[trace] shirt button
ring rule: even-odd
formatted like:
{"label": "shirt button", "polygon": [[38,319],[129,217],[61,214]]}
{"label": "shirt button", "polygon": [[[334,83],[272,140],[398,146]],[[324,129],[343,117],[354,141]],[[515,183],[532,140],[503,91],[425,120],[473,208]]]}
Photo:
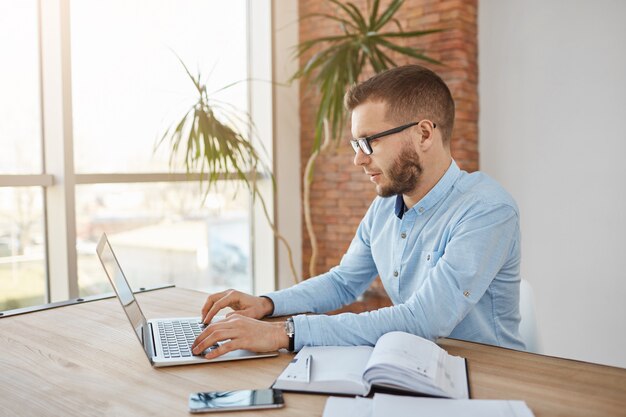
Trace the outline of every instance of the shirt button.
{"label": "shirt button", "polygon": [[422,207],[418,207],[420,208],[418,209],[419,213],[422,213],[426,210]]}
{"label": "shirt button", "polygon": [[466,297],[469,297],[470,296],[470,292],[468,291],[464,291],[463,295]]}
{"label": "shirt button", "polygon": [[398,277],[399,274],[398,271],[394,271],[393,275],[394,277]]}
{"label": "shirt button", "polygon": [[401,232],[401,238],[404,239],[405,239],[407,235],[405,235],[407,234],[403,232],[402,234]]}
{"label": "shirt button", "polygon": [[430,253],[428,256],[427,254],[427,261],[430,261],[431,257]]}

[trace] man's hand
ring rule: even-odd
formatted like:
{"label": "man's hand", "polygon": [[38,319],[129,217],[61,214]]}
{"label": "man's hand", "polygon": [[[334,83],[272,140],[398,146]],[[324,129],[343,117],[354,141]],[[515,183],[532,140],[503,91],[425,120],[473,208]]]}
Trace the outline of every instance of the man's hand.
{"label": "man's hand", "polygon": [[262,318],[269,314],[273,311],[274,306],[271,300],[267,298],[254,296],[234,290],[227,290],[222,292],[213,294],[208,297],[202,309],[202,323],[209,324],[215,315],[222,309],[226,307],[231,307],[235,312],[229,313],[226,317],[236,314],[249,317],[256,319]]}
{"label": "man's hand", "polygon": [[200,334],[192,346],[193,353],[197,355],[218,342],[230,339],[230,341],[222,344],[217,348],[213,349],[204,356],[208,359],[212,359],[236,349],[247,349],[258,352],[267,352],[289,347],[288,337],[284,329],[284,322],[264,322],[234,313],[225,319],[211,324]]}

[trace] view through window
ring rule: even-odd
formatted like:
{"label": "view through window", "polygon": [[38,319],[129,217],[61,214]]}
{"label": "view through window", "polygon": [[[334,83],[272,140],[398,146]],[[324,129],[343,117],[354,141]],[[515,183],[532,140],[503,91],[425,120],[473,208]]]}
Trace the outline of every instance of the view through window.
{"label": "view through window", "polygon": [[0,310],[14,309],[28,305],[41,304],[45,302],[46,286],[46,279],[43,210],[43,193],[41,187],[1,187],[0,192]]}
{"label": "view through window", "polygon": [[[198,289],[211,292],[233,287],[251,292],[250,204],[247,192],[238,184],[233,182],[220,193],[210,193],[205,201],[197,183],[110,184],[78,186],[76,195],[77,215],[77,247],[80,289],[81,297],[110,291],[110,287],[95,253],[95,247],[102,232],[106,232],[122,267],[132,287],[139,288],[172,283],[182,287]],[[234,199],[234,189],[237,185],[241,188]]]}
{"label": "view through window", "polygon": [[[75,210],[78,295],[87,296],[112,291],[95,254],[95,246],[102,232],[106,232],[134,289],[173,283],[183,287],[214,291],[231,288],[252,292],[251,203],[246,187],[236,180],[222,180],[217,189],[206,195],[198,183],[178,176],[176,180],[164,180],[162,175],[173,171],[169,164],[170,150],[166,143],[155,151],[155,144],[169,126],[180,119],[196,100],[196,90],[178,59],[182,60],[195,76],[199,71],[214,99],[222,105],[249,111],[247,1],[212,2],[200,0],[168,1],[117,0],[104,2],[93,0],[69,1],[71,76],[72,134]],[[46,234],[45,217],[46,205],[45,188],[52,185],[43,166],[39,50],[38,1],[0,1],[0,48],[12,64],[0,67],[0,166],[0,310],[49,302],[46,279],[57,279],[46,270],[46,243],[54,245],[54,237]],[[184,173],[184,167],[179,164],[173,172]]]}
{"label": "view through window", "polygon": [[[180,62],[179,57],[194,75],[203,74],[209,93],[247,78],[246,18],[246,2],[241,0],[227,2],[187,1],[83,1],[71,2],[72,70],[72,97],[76,172],[81,173],[112,173],[169,172],[169,149],[166,143],[154,152],[155,142],[173,122],[179,120],[195,101],[197,91]],[[106,231],[132,286],[145,287],[168,283],[207,290],[218,290],[233,287],[251,292],[249,201],[244,191],[233,201],[236,185],[221,184],[220,193],[210,193],[205,202],[197,184],[173,183],[138,184],[85,185],[77,187],[76,198],[78,269],[81,295],[90,295],[108,288],[93,250],[102,231]],[[238,109],[247,111],[247,87],[244,81],[212,95],[213,99],[227,103]]]}
{"label": "view through window", "polygon": [[[3,56],[0,71],[0,176],[40,174],[42,170],[40,97],[39,80],[39,50],[36,0],[0,1],[0,50]],[[43,193],[41,187],[9,186],[0,188],[0,310],[12,309],[26,305],[39,304],[45,301],[46,285],[45,250],[43,228]]]}

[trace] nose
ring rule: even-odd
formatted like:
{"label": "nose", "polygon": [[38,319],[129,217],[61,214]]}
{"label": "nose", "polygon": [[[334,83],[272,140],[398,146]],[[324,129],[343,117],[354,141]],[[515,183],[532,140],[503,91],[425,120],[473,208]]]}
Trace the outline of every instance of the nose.
{"label": "nose", "polygon": [[355,166],[362,166],[367,165],[368,162],[369,164],[370,157],[364,153],[360,148],[355,154],[353,162]]}

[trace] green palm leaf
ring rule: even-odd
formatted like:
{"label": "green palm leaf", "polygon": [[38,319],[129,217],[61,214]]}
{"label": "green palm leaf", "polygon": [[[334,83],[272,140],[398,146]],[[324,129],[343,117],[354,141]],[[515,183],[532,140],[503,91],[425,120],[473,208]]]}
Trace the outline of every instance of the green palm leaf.
{"label": "green palm leaf", "polygon": [[207,194],[217,185],[218,181],[232,173],[253,193],[257,193],[256,183],[248,178],[257,178],[250,173],[260,171],[261,175],[270,177],[274,183],[274,178],[260,154],[240,130],[239,126],[254,132],[254,126],[250,118],[241,116],[230,106],[208,97],[206,86],[202,82],[199,74],[195,77],[179,57],[182,66],[198,92],[197,100],[190,110],[185,113],[181,120],[166,131],[157,143],[156,148],[168,142],[172,151],[170,155],[170,164],[173,168],[180,157],[188,173],[200,173],[204,180]]}
{"label": "green palm leaf", "polygon": [[[330,125],[331,141],[338,143],[346,121],[346,115],[343,106],[344,93],[352,84],[357,83],[365,68],[369,66],[377,73],[398,65],[390,55],[392,53],[439,65],[438,61],[425,55],[423,51],[395,44],[392,40],[414,38],[442,31],[441,29],[404,32],[395,16],[405,0],[393,0],[384,10],[380,10],[380,0],[374,0],[366,12],[361,11],[354,3],[337,0],[329,0],[337,9],[337,15],[322,13],[307,14],[304,18],[317,18],[328,19],[338,23],[343,34],[320,37],[302,42],[296,48],[295,56],[299,58],[316,48],[321,49],[312,55],[291,78],[306,80],[311,87],[315,87],[320,97],[320,103],[315,119],[315,130],[313,152],[319,151],[321,145],[324,120]],[[397,30],[389,29],[392,25],[397,25]]]}

